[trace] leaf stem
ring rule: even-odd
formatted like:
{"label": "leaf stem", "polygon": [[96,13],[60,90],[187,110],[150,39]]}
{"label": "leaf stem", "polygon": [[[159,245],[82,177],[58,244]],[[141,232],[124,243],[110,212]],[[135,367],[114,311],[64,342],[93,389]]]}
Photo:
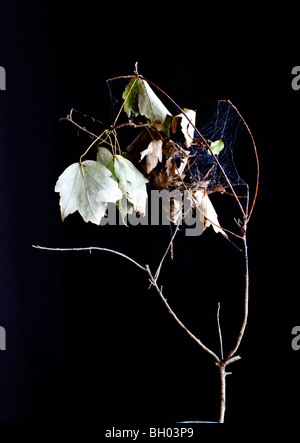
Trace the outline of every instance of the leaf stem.
{"label": "leaf stem", "polygon": [[[93,146],[96,142],[97,143],[100,139],[102,143],[103,141],[102,137],[105,133],[106,135],[106,139],[104,139],[105,142],[108,137],[109,137],[110,141],[111,142],[110,135],[110,131],[106,129],[90,144],[84,153],[80,156],[79,162],[81,165],[82,159],[88,152]],[[110,143],[110,147],[111,145],[113,148],[113,144],[111,143]]]}

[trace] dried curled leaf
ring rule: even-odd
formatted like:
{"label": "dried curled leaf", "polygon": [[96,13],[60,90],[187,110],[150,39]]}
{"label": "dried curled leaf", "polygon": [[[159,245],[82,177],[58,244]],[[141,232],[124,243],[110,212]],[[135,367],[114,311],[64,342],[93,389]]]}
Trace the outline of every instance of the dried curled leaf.
{"label": "dried curled leaf", "polygon": [[141,161],[145,156],[146,158],[146,169],[148,174],[157,166],[158,162],[162,162],[162,150],[163,142],[160,138],[159,140],[152,140],[144,151],[141,152]]}
{"label": "dried curled leaf", "polygon": [[163,209],[167,212],[168,210],[169,208],[169,214],[167,213],[167,217],[170,221],[176,225],[178,225],[182,223],[183,215],[183,194],[176,190],[171,193],[170,194],[171,199],[170,200],[170,207],[168,208],[168,205],[163,206]]}
{"label": "dried curled leaf", "polygon": [[194,128],[196,121],[196,113],[194,110],[186,109],[188,108],[183,108],[184,114],[182,113],[175,117],[180,118],[181,122],[181,129],[183,134],[185,138],[185,143],[187,148],[189,148],[193,142],[194,140]]}
{"label": "dried curled leaf", "polygon": [[220,233],[227,238],[228,237],[224,230],[220,226],[217,214],[204,188],[200,188],[199,190],[195,191],[191,199],[193,204],[199,209],[200,213],[200,218],[204,224],[204,230],[211,225],[216,233]]}
{"label": "dried curled leaf", "polygon": [[122,197],[122,193],[118,186],[117,182],[111,178],[111,172],[105,166],[98,162],[90,160],[87,160],[81,163],[75,163],[69,166],[60,176],[55,187],[55,192],[60,192],[60,200],[61,216],[63,221],[69,215],[78,210],[85,222],[91,222],[99,225],[102,217],[105,215],[107,202],[115,202]]}

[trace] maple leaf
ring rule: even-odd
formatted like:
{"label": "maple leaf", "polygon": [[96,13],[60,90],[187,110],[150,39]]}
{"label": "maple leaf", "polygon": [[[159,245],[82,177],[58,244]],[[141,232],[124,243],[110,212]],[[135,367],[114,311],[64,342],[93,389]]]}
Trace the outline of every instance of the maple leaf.
{"label": "maple leaf", "polygon": [[60,194],[60,199],[61,217],[63,221],[68,215],[78,211],[86,223],[91,222],[99,225],[102,217],[105,215],[107,202],[115,202],[122,197],[122,193],[118,186],[117,182],[111,178],[111,172],[105,166],[98,162],[90,160],[87,160],[81,163],[75,163],[69,166],[59,177],[54,190]]}

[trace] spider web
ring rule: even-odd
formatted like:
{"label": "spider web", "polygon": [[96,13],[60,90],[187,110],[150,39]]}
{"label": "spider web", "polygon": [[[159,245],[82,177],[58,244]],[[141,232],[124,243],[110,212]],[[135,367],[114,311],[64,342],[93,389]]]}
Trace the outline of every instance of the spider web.
{"label": "spider web", "polygon": [[[195,130],[194,137],[196,144],[192,144],[189,148],[190,154],[189,162],[185,170],[185,177],[184,182],[194,184],[201,182],[206,181],[208,191],[217,191],[218,187],[226,189],[229,185],[224,175],[224,171],[232,186],[242,185],[247,187],[247,183],[240,177],[235,164],[233,156],[233,151],[237,136],[240,130],[243,126],[243,121],[229,101],[218,101],[212,116],[208,122],[202,125],[197,127],[205,140],[209,143],[219,140],[223,140],[224,148],[218,155],[218,160],[223,172],[205,144],[201,146],[201,140],[199,134]],[[108,79],[107,84],[109,92],[111,109],[111,117],[112,121],[116,118],[117,112],[122,104],[122,100],[117,99],[116,97],[121,97],[125,86],[128,82],[128,77],[119,83]],[[177,139],[177,136],[171,136],[175,141],[185,149],[184,139],[181,134],[182,141]],[[181,112],[176,109],[177,113]]]}
{"label": "spider web", "polygon": [[[199,130],[205,140],[213,142],[213,141],[222,140],[224,144],[224,149],[218,154],[218,160],[232,186],[241,185],[247,185],[240,176],[235,165],[233,157],[233,150],[236,139],[243,122],[230,102],[219,101],[211,118],[207,123],[199,127]],[[201,145],[201,140],[199,134],[195,131],[194,136],[196,143],[190,146],[191,157],[189,161],[189,165],[186,169],[186,181],[191,183],[198,182],[209,181],[207,188],[213,190],[219,187],[227,188],[229,185],[220,167],[205,145]]]}

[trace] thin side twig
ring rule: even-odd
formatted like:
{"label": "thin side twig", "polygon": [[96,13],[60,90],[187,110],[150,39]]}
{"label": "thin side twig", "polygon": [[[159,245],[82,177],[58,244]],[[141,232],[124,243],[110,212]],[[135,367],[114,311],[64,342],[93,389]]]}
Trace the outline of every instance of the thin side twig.
{"label": "thin side twig", "polygon": [[94,138],[97,138],[97,135],[88,130],[84,127],[81,126],[77,123],[68,115],[69,116],[65,117],[59,118],[59,121],[67,121],[71,123],[75,126],[82,131],[86,133],[90,136]]}
{"label": "thin side twig", "polygon": [[164,253],[164,254],[160,262],[155,274],[154,279],[157,280],[159,276],[160,271],[164,260],[168,253],[172,245],[179,228],[179,225],[177,225],[174,233],[172,236],[168,246]]}
{"label": "thin side twig", "polygon": [[94,139],[96,139],[102,143],[111,146],[111,143],[90,131],[86,129],[87,128],[81,126],[72,119],[71,114],[66,117],[63,117],[58,120],[61,121],[66,121],[71,123],[80,130],[84,132]]}
{"label": "thin side twig", "polygon": [[130,257],[123,253],[111,249],[99,247],[95,247],[91,246],[92,247],[72,248],[50,248],[37,245],[32,245],[33,248],[50,251],[70,252],[71,251],[87,251],[91,252],[93,250],[108,252],[118,255],[126,259],[134,264],[139,268],[147,272],[147,268],[141,265]]}

